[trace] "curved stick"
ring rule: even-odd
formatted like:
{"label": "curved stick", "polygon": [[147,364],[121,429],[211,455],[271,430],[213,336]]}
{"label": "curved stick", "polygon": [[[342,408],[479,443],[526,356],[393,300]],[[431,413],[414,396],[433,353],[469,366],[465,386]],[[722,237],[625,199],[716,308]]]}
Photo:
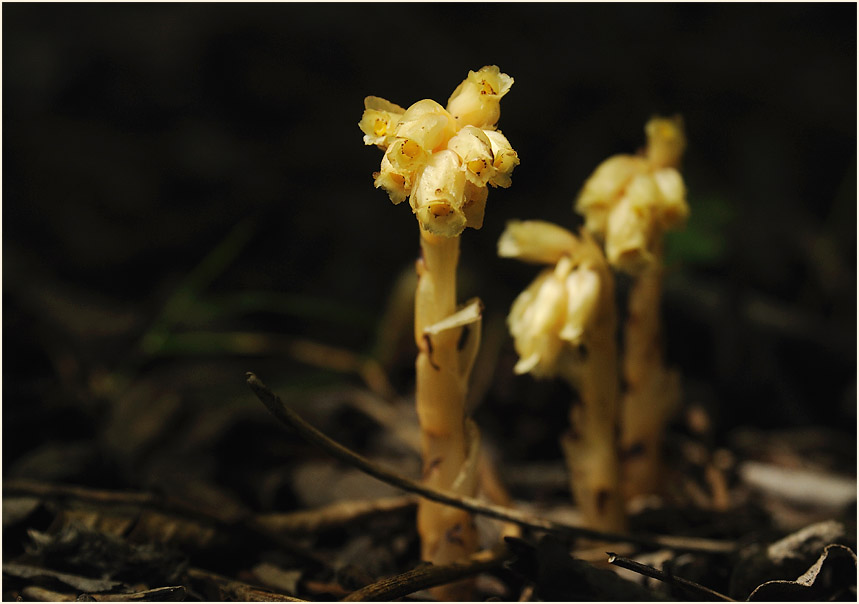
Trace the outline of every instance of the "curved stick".
{"label": "curved stick", "polygon": [[614,533],[582,528],[541,518],[512,509],[482,502],[476,499],[435,490],[379,466],[330,438],[306,422],[283,403],[279,397],[261,382],[253,372],[247,372],[247,382],[254,393],[276,419],[294,430],[299,436],[323,449],[336,458],[384,482],[434,501],[500,520],[512,522],[521,526],[567,536],[599,540],[631,543],[647,547],[662,547],[680,551],[726,554],[735,551],[735,543],[699,538],[660,536],[646,536]]}

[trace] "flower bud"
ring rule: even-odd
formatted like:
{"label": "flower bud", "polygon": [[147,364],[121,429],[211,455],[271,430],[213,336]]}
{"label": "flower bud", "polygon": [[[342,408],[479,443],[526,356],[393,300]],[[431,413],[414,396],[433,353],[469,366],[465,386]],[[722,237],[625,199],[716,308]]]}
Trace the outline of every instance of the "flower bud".
{"label": "flower bud", "polygon": [[686,146],[686,138],[684,133],[683,122],[680,116],[672,118],[653,118],[646,124],[645,129],[647,140],[647,157],[653,167],[657,169],[667,167],[678,167]]}

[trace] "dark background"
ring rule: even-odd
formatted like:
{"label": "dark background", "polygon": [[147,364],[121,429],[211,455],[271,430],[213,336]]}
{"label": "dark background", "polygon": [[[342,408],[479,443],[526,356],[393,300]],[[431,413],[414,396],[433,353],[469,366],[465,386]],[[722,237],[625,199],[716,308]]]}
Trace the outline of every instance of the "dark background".
{"label": "dark background", "polygon": [[[856,5],[847,4],[347,4],[4,4],[3,11],[3,463],[5,474],[107,485],[162,486],[216,474],[236,492],[259,476],[248,467],[281,463],[302,444],[286,442],[244,386],[244,370],[254,370],[271,385],[297,399],[318,422],[325,407],[307,403],[333,386],[361,384],[352,376],[301,363],[288,353],[290,338],[300,337],[362,353],[378,350],[379,319],[399,275],[409,272],[417,253],[417,224],[405,205],[395,207],[371,183],[382,154],[363,145],[358,127],[364,95],[378,95],[405,106],[425,97],[444,102],[469,70],[493,63],[515,78],[498,123],[522,158],[510,189],[491,191],[484,228],[463,236],[461,300],[479,294],[497,328],[515,296],[536,274],[535,268],[495,257],[495,244],[508,219],[541,218],[576,228],[573,201],[584,180],[603,158],[641,147],[645,120],[655,113],[683,114],[690,142],[684,165],[692,216],[686,231],[671,236],[664,310],[668,356],[686,376],[685,402],[708,409],[719,439],[741,424],[768,430],[820,424],[856,440]],[[561,430],[570,396],[561,386],[510,375],[516,357],[506,337],[477,418],[488,437],[504,442],[506,457],[559,455],[553,438],[541,449],[541,421]],[[386,366],[400,396],[411,394],[413,353],[407,331]],[[361,447],[367,419],[346,416],[334,436]],[[254,500],[262,507],[285,499]]]}

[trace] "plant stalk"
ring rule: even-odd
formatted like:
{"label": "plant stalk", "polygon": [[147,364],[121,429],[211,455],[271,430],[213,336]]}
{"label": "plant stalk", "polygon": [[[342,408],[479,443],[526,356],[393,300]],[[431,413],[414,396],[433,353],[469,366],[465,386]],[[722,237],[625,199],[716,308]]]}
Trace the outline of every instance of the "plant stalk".
{"label": "plant stalk", "polygon": [[[465,407],[468,377],[459,349],[463,327],[427,334],[426,328],[456,313],[456,274],[460,243],[459,237],[443,237],[434,235],[420,228],[421,257],[417,264],[418,281],[415,306],[415,338],[418,349],[416,365],[416,405],[422,436],[423,482],[427,487],[474,497],[476,490],[476,471],[466,463],[470,452],[469,432],[466,428]],[[422,499],[418,507],[418,529],[421,539],[422,558],[437,565],[449,564],[467,557],[477,550],[477,534],[473,517],[468,512]],[[469,598],[470,584],[466,581],[439,587],[432,593],[439,599]]]}
{"label": "plant stalk", "polygon": [[617,348],[615,337],[617,321],[614,300],[614,280],[608,265],[602,260],[593,267],[600,272],[601,291],[598,309],[583,349],[578,352],[582,356],[581,363],[566,365],[561,374],[579,394],[579,400],[570,408],[570,430],[560,439],[569,471],[573,494],[588,526],[597,530],[622,532],[626,529],[625,509],[620,489],[620,470],[616,442],[616,430],[619,397]]}
{"label": "plant stalk", "polygon": [[662,472],[662,449],[665,426],[678,405],[680,397],[680,374],[665,367],[661,330],[660,313],[663,273],[662,254],[658,253],[653,265],[636,279],[629,295],[627,319],[624,332],[623,374],[626,385],[626,391],[621,401],[620,444],[623,460],[622,470],[624,493],[627,499],[637,495],[659,492]]}

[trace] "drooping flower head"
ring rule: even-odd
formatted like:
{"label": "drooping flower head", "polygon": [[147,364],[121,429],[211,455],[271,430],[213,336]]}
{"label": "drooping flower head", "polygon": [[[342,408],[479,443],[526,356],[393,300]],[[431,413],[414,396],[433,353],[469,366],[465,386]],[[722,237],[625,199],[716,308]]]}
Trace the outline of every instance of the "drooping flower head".
{"label": "drooping flower head", "polygon": [[578,346],[587,340],[590,330],[600,318],[600,309],[613,304],[611,278],[601,252],[595,241],[585,232],[580,238],[561,227],[544,221],[511,221],[497,243],[499,256],[516,258],[528,262],[550,265],[514,301],[508,319],[508,324],[519,359],[513,371],[520,374],[530,373],[536,377],[552,377],[570,364],[566,361],[576,358]]}
{"label": "drooping flower head", "polygon": [[653,118],[646,124],[647,146],[643,155],[616,155],[600,164],[585,184],[576,201],[576,210],[585,217],[587,229],[605,243],[606,256],[612,265],[631,274],[639,273],[653,262],[655,249],[666,231],[681,226],[689,214],[685,185],[678,169],[686,144],[682,118]]}
{"label": "drooping flower head", "polygon": [[366,145],[375,145],[385,150],[379,171],[374,173],[375,187],[385,189],[393,203],[398,204],[407,199],[421,226],[430,233],[450,237],[459,235],[466,227],[481,228],[489,186],[510,187],[511,173],[520,160],[508,140],[496,127],[500,112],[500,99],[509,91],[514,79],[500,72],[497,66],[487,66],[476,72],[472,71],[451,96],[446,108],[429,99],[421,100],[405,109],[378,97],[366,97],[365,110],[359,125]]}

